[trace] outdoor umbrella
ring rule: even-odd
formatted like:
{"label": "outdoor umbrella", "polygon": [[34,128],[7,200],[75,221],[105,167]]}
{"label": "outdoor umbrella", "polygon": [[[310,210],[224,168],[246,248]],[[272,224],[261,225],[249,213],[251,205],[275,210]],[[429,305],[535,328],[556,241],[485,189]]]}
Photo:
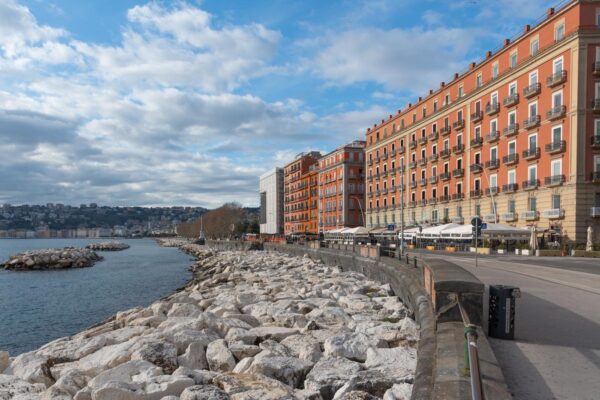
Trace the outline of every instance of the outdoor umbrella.
{"label": "outdoor umbrella", "polygon": [[593,230],[591,226],[588,226],[587,232],[587,236],[586,251],[592,251],[593,249],[593,240],[592,242],[593,236]]}
{"label": "outdoor umbrella", "polygon": [[530,248],[532,255],[537,249],[537,234],[536,227],[532,225],[531,232],[530,244]]}

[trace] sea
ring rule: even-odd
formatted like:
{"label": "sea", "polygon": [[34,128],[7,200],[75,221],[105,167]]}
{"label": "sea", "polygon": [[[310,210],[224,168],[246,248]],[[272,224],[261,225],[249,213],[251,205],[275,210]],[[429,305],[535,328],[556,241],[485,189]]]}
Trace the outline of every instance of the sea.
{"label": "sea", "polygon": [[[178,288],[184,286],[191,276],[189,269],[192,263],[191,258],[176,248],[161,247],[152,239],[118,239],[130,245],[129,249],[116,252],[98,252],[105,258],[91,267],[60,270],[19,272],[0,270],[0,350],[8,351],[13,356],[35,349],[46,343],[58,338],[75,334],[121,311],[137,306],[145,306],[173,292]],[[90,243],[106,241],[94,239],[1,239],[0,244],[0,262],[21,251],[72,246],[83,247]]]}

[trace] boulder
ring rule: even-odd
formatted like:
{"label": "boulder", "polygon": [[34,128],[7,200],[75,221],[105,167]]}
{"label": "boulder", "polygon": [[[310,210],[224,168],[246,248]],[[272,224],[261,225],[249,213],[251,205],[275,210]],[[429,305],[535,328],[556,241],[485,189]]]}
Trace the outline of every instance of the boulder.
{"label": "boulder", "polygon": [[336,391],[345,384],[348,379],[358,373],[362,368],[361,364],[354,361],[349,360],[345,358],[334,357],[332,358],[323,358],[318,361],[306,377],[304,385],[306,389],[319,391],[324,400],[328,400],[332,399]]}
{"label": "boulder", "polygon": [[206,348],[210,342],[220,339],[219,335],[215,332],[208,329],[196,330],[184,328],[186,329],[177,330],[173,332],[165,333],[164,336],[171,342],[176,345],[179,354],[185,353],[190,343],[195,342],[200,342]]}
{"label": "boulder", "polygon": [[361,333],[345,333],[347,334],[336,335],[328,338],[324,343],[324,355],[330,357],[334,356],[347,358],[352,360],[356,360],[362,362],[366,361],[367,351],[369,348],[388,347],[387,342],[381,339],[371,337]]}
{"label": "boulder", "polygon": [[28,352],[15,357],[10,366],[10,373],[22,379],[31,383],[41,383],[47,386],[53,385],[54,381],[48,373],[47,365],[48,357],[38,355],[34,352]]}
{"label": "boulder", "polygon": [[159,376],[155,376],[144,382],[144,393],[143,400],[158,400],[165,396],[173,395],[174,396],[179,396],[183,391],[186,388],[194,385],[195,383],[193,379],[184,376],[168,375],[163,375]]}
{"label": "boulder", "polygon": [[175,371],[174,371],[173,375],[185,376],[193,379],[195,384],[198,385],[211,384],[215,376],[216,376],[220,373],[218,372],[203,370],[192,370],[188,368],[184,367],[180,367]]}
{"label": "boulder", "polygon": [[249,369],[252,364],[254,360],[254,357],[247,357],[238,362],[232,372],[237,373],[241,373],[245,372]]}
{"label": "boulder", "polygon": [[318,341],[312,337],[307,335],[292,335],[282,340],[281,344],[290,349],[294,356],[303,360],[315,363],[321,358],[322,354],[320,345]]}
{"label": "boulder", "polygon": [[197,317],[202,312],[200,308],[193,304],[187,303],[173,303],[166,317]]}
{"label": "boulder", "polygon": [[242,342],[246,344],[251,345],[256,342],[257,336],[253,333],[248,330],[240,328],[230,328],[225,337],[225,338],[229,343],[234,342]]}
{"label": "boulder", "polygon": [[250,329],[250,333],[256,336],[258,341],[263,341],[268,339],[272,339],[278,341],[282,340],[289,336],[299,333],[299,330],[295,328],[291,328],[270,326],[263,326]]}
{"label": "boulder", "polygon": [[10,359],[9,354],[7,351],[0,351],[0,374],[8,367],[10,363]]}
{"label": "boulder", "polygon": [[412,383],[412,376],[390,376],[375,370],[365,370],[359,372],[346,382],[342,387],[338,389],[334,397],[334,400],[338,400],[348,393],[355,391],[362,391],[381,398],[385,393],[389,389],[395,384],[411,381]]}
{"label": "boulder", "polygon": [[242,358],[252,357],[261,352],[263,350],[258,346],[252,345],[248,345],[241,343],[236,342],[229,344],[229,349],[236,359],[239,360],[244,359]]}
{"label": "boulder", "polygon": [[223,372],[232,371],[235,366],[235,360],[230,350],[227,348],[225,340],[221,339],[211,342],[208,346],[206,352],[206,357],[210,370],[215,371],[221,371]]}
{"label": "boulder", "polygon": [[229,400],[230,398],[228,394],[216,386],[212,385],[197,385],[188,387],[181,393],[180,400]]}
{"label": "boulder", "polygon": [[43,383],[37,383],[33,384],[21,379],[17,376],[0,374],[0,399],[7,400],[20,396],[24,399],[28,398],[29,395],[33,399],[35,395],[40,393],[47,389]]}
{"label": "boulder", "polygon": [[338,397],[338,396],[334,397],[334,400],[379,400],[380,398],[363,391],[349,391],[351,392],[346,392],[342,394]]}
{"label": "boulder", "polygon": [[243,373],[239,374],[227,373],[217,375],[214,379],[214,385],[218,386],[230,395],[231,399],[246,399],[275,400],[290,399],[294,392],[292,388],[276,380],[263,375],[259,375]]}
{"label": "boulder", "polygon": [[178,365],[192,369],[207,369],[208,367],[204,345],[202,342],[193,342],[189,344],[189,345],[185,353],[177,358]]}
{"label": "boulder", "polygon": [[383,400],[410,400],[412,395],[412,391],[413,385],[409,383],[402,383],[398,384],[395,384],[389,389],[384,393]]}
{"label": "boulder", "polygon": [[99,389],[109,382],[115,381],[129,383],[135,383],[149,377],[162,375],[163,373],[161,368],[145,360],[134,360],[122,364],[114,368],[104,371],[89,381],[88,386],[94,390]]}
{"label": "boulder", "polygon": [[131,360],[145,360],[163,369],[166,374],[171,374],[177,367],[177,350],[176,346],[169,342],[156,340],[152,340],[141,344],[142,345],[131,353]]}
{"label": "boulder", "polygon": [[246,372],[253,374],[258,373],[278,380],[292,387],[299,388],[305,377],[313,365],[312,363],[292,357],[266,357],[262,358],[256,358]]}
{"label": "boulder", "polygon": [[371,348],[367,350],[367,355],[365,363],[365,367],[369,369],[392,370],[394,375],[398,376],[402,376],[410,374],[416,369],[417,358],[416,349],[396,347],[397,348]]}

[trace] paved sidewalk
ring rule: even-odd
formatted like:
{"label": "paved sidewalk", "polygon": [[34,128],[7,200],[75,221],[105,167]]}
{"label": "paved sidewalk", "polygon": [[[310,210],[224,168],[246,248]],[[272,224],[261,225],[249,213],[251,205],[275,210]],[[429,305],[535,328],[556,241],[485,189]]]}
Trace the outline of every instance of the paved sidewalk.
{"label": "paved sidewalk", "polygon": [[[477,269],[474,258],[457,256],[450,260],[472,272],[486,284],[485,310],[484,321],[487,321],[487,285],[494,284],[514,285],[521,289],[522,297],[516,302],[516,337],[514,342],[490,338],[491,344],[501,365],[508,384],[516,399],[529,400],[563,399],[568,400],[600,400],[600,274],[582,272],[541,265],[545,260],[526,259],[525,263],[512,258],[504,260],[498,257],[481,257]],[[447,257],[441,254],[428,254],[427,257]]]}

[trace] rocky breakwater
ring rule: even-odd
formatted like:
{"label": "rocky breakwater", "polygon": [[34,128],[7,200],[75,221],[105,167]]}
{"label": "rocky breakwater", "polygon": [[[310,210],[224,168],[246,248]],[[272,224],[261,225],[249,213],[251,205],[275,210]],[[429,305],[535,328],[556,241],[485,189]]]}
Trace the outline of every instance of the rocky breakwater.
{"label": "rocky breakwater", "polygon": [[72,247],[67,247],[62,249],[50,249],[30,251],[25,252],[14,255],[0,265],[0,268],[4,268],[8,270],[22,271],[31,270],[46,270],[72,268],[90,267],[103,258],[91,249]]}
{"label": "rocky breakwater", "polygon": [[180,247],[190,243],[191,242],[187,239],[174,237],[176,238],[157,238],[156,241],[160,246],[165,247]]}
{"label": "rocky breakwater", "polygon": [[93,243],[86,246],[86,248],[91,250],[98,251],[121,251],[130,248],[128,244],[120,242],[112,241],[107,242]]}
{"label": "rocky breakwater", "polygon": [[186,288],[147,307],[120,312],[113,319],[74,336],[54,341],[37,350],[9,359],[6,354],[0,356],[0,398],[100,400],[116,399],[178,400],[238,400],[303,399],[308,400],[409,399],[416,362],[415,344],[419,336],[418,328],[405,307],[390,291],[389,286],[372,281],[357,273],[346,273],[308,259],[263,252],[213,252],[190,244],[183,250],[200,258],[194,266],[195,276]]}

